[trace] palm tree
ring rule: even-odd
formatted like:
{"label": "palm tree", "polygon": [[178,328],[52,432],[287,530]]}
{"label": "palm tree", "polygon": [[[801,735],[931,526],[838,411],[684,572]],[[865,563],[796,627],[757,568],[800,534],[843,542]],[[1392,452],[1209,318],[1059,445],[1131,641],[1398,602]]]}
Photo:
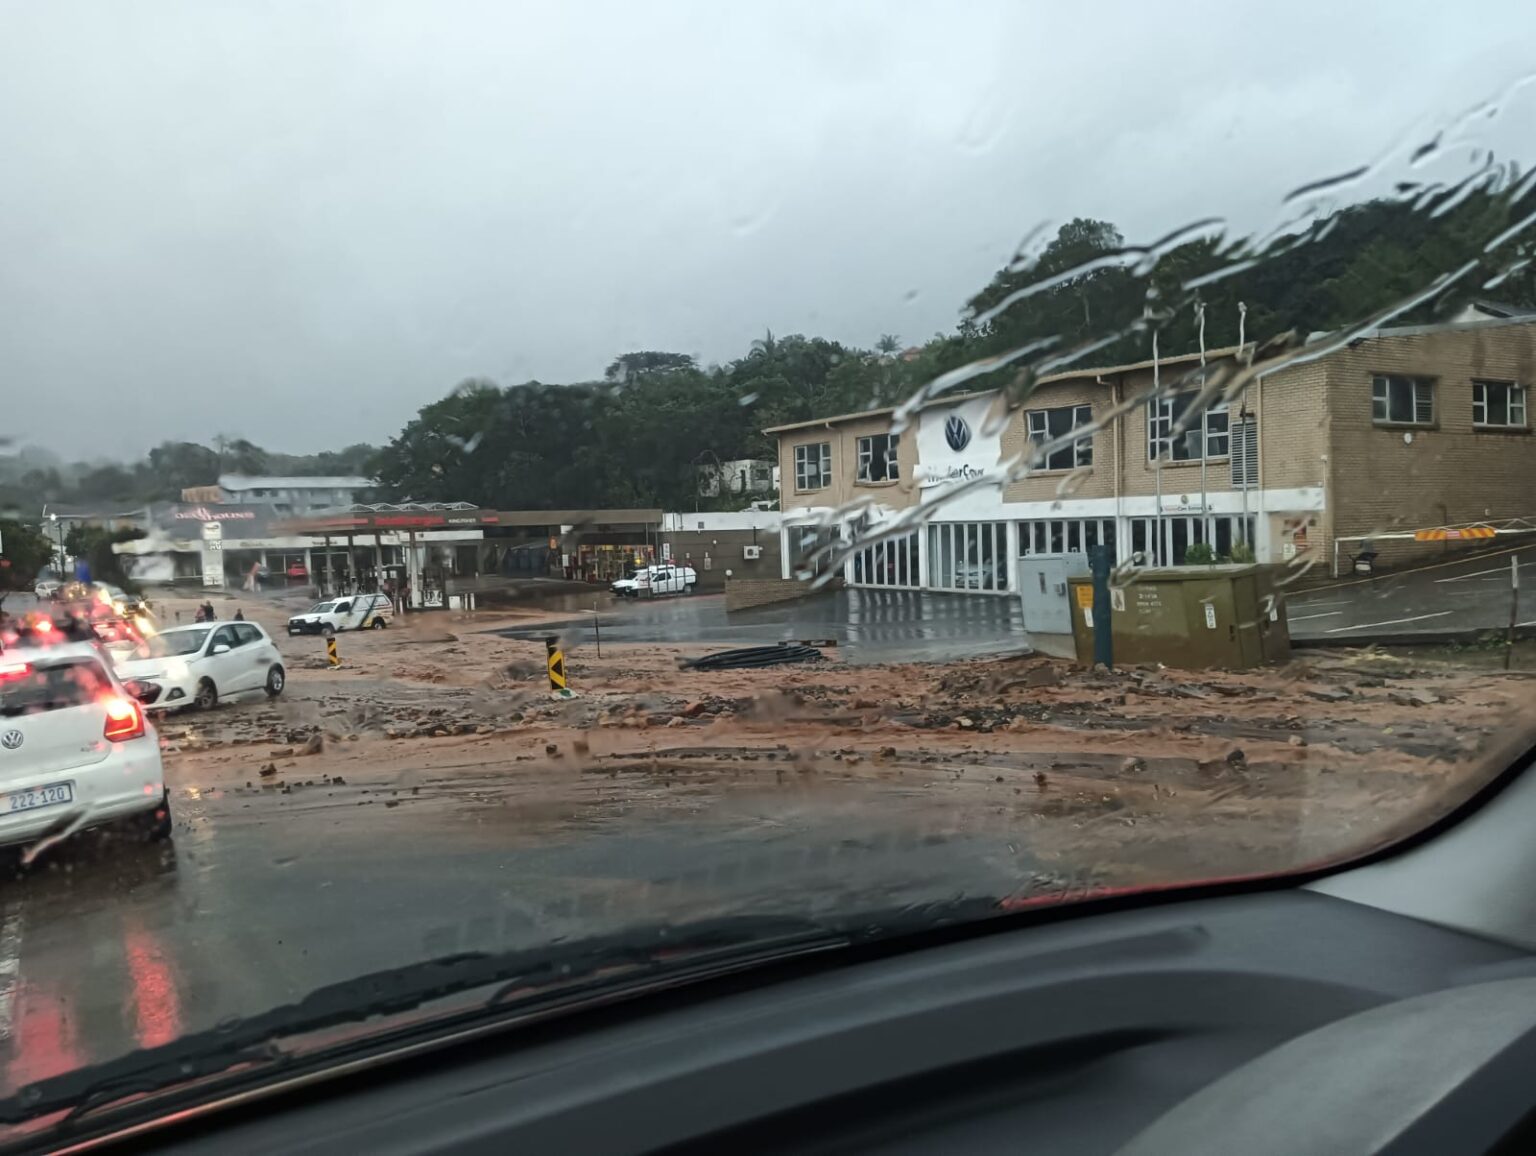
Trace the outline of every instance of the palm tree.
{"label": "palm tree", "polygon": [[778,351],[778,342],[771,330],[767,329],[763,338],[752,341],[748,357],[770,361],[774,359]]}
{"label": "palm tree", "polygon": [[882,334],[875,345],[877,351],[884,356],[889,357],[900,350],[901,346],[899,336],[892,334]]}

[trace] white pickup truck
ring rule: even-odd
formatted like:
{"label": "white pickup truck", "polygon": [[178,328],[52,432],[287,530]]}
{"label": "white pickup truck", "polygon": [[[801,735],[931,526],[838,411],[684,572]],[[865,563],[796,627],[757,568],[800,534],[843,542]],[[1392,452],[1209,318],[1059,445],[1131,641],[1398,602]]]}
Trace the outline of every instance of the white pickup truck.
{"label": "white pickup truck", "polygon": [[290,618],[287,625],[289,635],[319,634],[328,636],[341,631],[366,628],[383,629],[388,626],[393,613],[389,598],[383,594],[359,594],[340,597],[317,604],[307,612]]}
{"label": "white pickup truck", "polygon": [[610,587],[611,592],[619,597],[635,597],[691,593],[697,581],[697,572],[689,565],[660,564],[638,568],[633,577],[616,580]]}

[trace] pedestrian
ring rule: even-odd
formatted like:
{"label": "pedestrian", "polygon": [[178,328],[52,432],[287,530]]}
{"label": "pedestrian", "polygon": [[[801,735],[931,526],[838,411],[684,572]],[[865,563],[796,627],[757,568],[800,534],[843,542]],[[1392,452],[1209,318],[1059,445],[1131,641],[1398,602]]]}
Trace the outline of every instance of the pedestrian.
{"label": "pedestrian", "polygon": [[411,586],[409,579],[405,577],[402,581],[400,589],[400,612],[403,614],[408,612],[410,608]]}
{"label": "pedestrian", "polygon": [[237,610],[234,616],[234,621],[245,621],[245,617],[242,609],[237,608]]}
{"label": "pedestrian", "polygon": [[210,622],[217,620],[217,615],[215,610],[210,601],[205,601],[202,607],[203,621]]}

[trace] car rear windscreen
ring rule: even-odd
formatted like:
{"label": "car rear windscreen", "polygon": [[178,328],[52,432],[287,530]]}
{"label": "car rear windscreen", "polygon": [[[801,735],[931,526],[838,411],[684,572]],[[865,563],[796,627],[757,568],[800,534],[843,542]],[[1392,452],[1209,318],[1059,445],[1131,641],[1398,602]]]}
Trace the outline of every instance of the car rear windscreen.
{"label": "car rear windscreen", "polygon": [[30,666],[23,671],[7,672],[0,667],[0,716],[11,717],[85,705],[112,693],[114,688],[99,663],[91,659],[83,658]]}

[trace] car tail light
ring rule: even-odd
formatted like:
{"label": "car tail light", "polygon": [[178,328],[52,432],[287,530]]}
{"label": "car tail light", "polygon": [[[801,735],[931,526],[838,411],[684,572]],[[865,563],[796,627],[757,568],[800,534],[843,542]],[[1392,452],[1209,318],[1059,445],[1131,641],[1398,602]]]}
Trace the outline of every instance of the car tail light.
{"label": "car tail light", "polygon": [[0,681],[22,678],[30,674],[32,669],[29,663],[24,662],[0,665]]}
{"label": "car tail light", "polygon": [[103,704],[106,712],[106,720],[103,737],[110,741],[119,742],[141,737],[145,734],[144,716],[138,704],[130,700],[114,696],[104,700]]}

